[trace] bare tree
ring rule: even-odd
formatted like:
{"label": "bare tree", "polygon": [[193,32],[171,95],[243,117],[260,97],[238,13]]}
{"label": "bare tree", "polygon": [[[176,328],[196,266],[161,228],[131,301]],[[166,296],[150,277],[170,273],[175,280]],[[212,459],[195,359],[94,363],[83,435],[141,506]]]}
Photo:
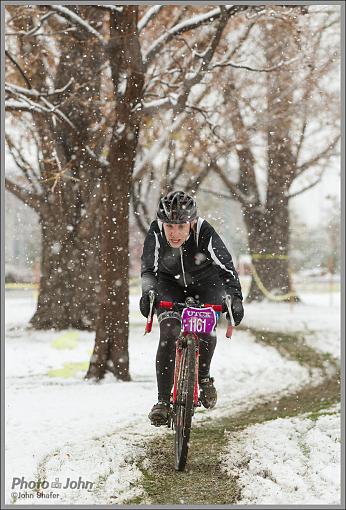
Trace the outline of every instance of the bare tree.
{"label": "bare tree", "polygon": [[[252,259],[254,273],[248,299],[253,300],[276,294],[279,299],[296,297],[289,275],[289,200],[318,184],[336,152],[339,138],[338,90],[325,88],[326,78],[335,76],[338,42],[337,37],[327,44],[327,38],[338,23],[338,11],[317,13],[313,10],[303,17],[277,8],[273,10],[276,16],[257,25],[256,40],[263,40],[263,66],[236,66],[231,62],[221,62],[230,84],[225,86],[223,106],[232,124],[232,142],[236,142],[234,149],[227,148],[226,144],[220,158],[213,167],[231,197],[240,203],[248,233],[249,249]],[[319,23],[319,28],[311,34],[311,23]],[[301,176],[310,175],[306,183],[301,184]],[[236,159],[238,163],[236,168],[228,163]],[[256,88],[252,78],[255,74]]]}
{"label": "bare tree", "polygon": [[[95,191],[100,175],[100,163],[92,150],[100,145],[101,120],[100,91],[101,82],[100,69],[104,62],[103,49],[88,30],[70,30],[65,21],[44,7],[8,6],[8,35],[6,55],[8,59],[8,82],[6,86],[6,110],[11,116],[10,122],[19,126],[26,143],[10,128],[6,137],[7,146],[26,183],[20,185],[18,179],[6,177],[6,189],[35,210],[39,217],[42,234],[41,276],[37,309],[30,322],[37,329],[74,327],[84,329],[93,329],[97,310],[97,297],[94,290],[97,277],[97,266],[98,252],[96,238],[97,231],[90,233],[88,226],[88,216],[92,215]],[[84,14],[92,19],[91,23],[97,25],[101,20],[99,10],[80,8]],[[27,157],[26,145],[36,148],[36,161]],[[73,8],[71,12],[78,18],[79,9]]]}

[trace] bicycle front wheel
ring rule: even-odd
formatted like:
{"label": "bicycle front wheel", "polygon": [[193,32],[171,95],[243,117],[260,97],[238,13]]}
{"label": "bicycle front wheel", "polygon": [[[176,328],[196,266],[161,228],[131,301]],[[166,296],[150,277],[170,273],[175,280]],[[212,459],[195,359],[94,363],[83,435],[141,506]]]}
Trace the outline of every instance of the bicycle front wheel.
{"label": "bicycle front wheel", "polygon": [[195,365],[196,364],[195,351],[195,343],[193,334],[185,336],[186,345],[183,349],[180,365],[180,369],[177,384],[177,399],[174,423],[175,427],[175,469],[182,472],[185,468],[187,458],[194,402]]}

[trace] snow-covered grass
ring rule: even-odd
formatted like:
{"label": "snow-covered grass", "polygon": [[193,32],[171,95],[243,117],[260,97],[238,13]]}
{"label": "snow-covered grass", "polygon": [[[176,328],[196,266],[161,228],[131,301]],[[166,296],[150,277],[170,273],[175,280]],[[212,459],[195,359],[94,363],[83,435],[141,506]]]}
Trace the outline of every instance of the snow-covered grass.
{"label": "snow-covered grass", "polygon": [[[35,292],[9,291],[6,297],[6,501],[10,502],[17,498],[10,495],[13,491],[33,494],[34,498],[18,499],[18,503],[53,504],[60,503],[101,504],[122,503],[139,492],[137,482],[140,475],[134,460],[142,451],[145,440],[157,434],[166,434],[167,430],[153,428],[149,423],[147,414],[156,399],[155,358],[158,339],[158,328],[156,322],[151,335],[143,336],[144,322],[138,311],[138,295],[130,295],[130,338],[129,342],[131,383],[118,382],[110,374],[99,384],[84,382],[83,377],[93,348],[94,334],[72,330],[41,332],[26,330],[26,325],[35,307]],[[226,339],[224,327],[220,327],[212,368],[219,394],[218,406],[212,411],[198,410],[195,417],[197,421],[233,413],[245,407],[251,407],[256,401],[300,388],[309,382],[309,370],[298,363],[281,357],[274,348],[256,343],[247,331],[236,331],[231,341]],[[340,349],[339,306],[330,307],[324,296],[317,298],[308,296],[302,304],[292,306],[276,304],[247,305],[246,310],[246,324],[272,330],[318,330],[320,337],[310,334],[315,347],[337,355]],[[50,483],[58,477],[64,485],[67,479],[76,480],[80,477],[93,483],[93,488],[51,489],[60,496],[56,499],[40,499],[30,490],[11,489],[13,477],[23,477],[27,480],[45,479]],[[330,333],[328,345],[322,342],[322,335],[327,329]],[[282,454],[286,447],[282,443]]]}
{"label": "snow-covered grass", "polygon": [[300,332],[304,333],[307,341],[310,346],[322,352],[330,353],[333,357],[340,358],[341,354],[341,330],[340,297],[340,293],[300,293],[301,302],[296,304],[276,303],[264,301],[259,304],[247,304],[245,310],[245,316],[243,324],[259,329],[262,328],[267,331]]}
{"label": "snow-covered grass", "polygon": [[[323,411],[320,415],[311,415],[273,421],[252,426],[240,432],[229,434],[228,446],[222,457],[225,468],[230,475],[238,477],[242,492],[241,504],[340,504],[341,465],[340,461],[341,445],[340,406]],[[244,324],[256,328],[271,331],[301,331],[305,333],[305,342],[316,350],[330,354],[335,358],[341,358],[340,294],[304,294],[302,296],[302,302],[298,304],[275,304],[268,302],[247,305]]]}
{"label": "snow-covered grass", "polygon": [[302,505],[340,504],[341,467],[340,460],[341,447],[340,410],[338,406],[323,411],[320,415],[311,415],[286,419],[279,419],[263,424],[254,425],[239,433],[229,433],[227,452],[223,456],[223,463],[226,471],[233,476],[237,476],[242,492],[241,504],[279,504]]}

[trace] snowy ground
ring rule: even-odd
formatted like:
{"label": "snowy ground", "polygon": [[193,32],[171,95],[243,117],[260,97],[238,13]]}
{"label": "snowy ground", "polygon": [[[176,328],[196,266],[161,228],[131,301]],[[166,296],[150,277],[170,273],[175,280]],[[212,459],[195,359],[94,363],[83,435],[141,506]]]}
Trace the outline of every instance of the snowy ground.
{"label": "snowy ground", "polygon": [[242,504],[282,504],[303,505],[340,504],[340,493],[341,475],[340,471],[341,449],[340,410],[338,406],[323,412],[319,418],[302,417],[287,419],[278,419],[268,423],[255,425],[238,434],[229,434],[228,448],[223,458],[226,471],[233,476],[237,476],[242,492]]}
{"label": "snowy ground", "polygon": [[304,333],[306,339],[310,346],[315,349],[324,352],[328,352],[337,358],[341,358],[341,344],[340,340],[341,330],[340,299],[340,294],[336,293],[322,293],[318,294],[308,293],[299,294],[303,302],[296,304],[288,304],[282,303],[278,304],[271,302],[265,301],[260,304],[248,304],[246,307],[246,316],[243,324],[259,329],[262,328],[269,331],[300,332]]}
{"label": "snowy ground", "polygon": [[[252,426],[238,433],[230,433],[227,448],[223,456],[225,470],[233,476],[237,476],[242,490],[242,504],[314,504],[340,504],[341,468],[341,438],[340,407],[338,406],[321,412],[321,416],[304,416],[288,419],[279,419],[266,423]],[[341,349],[340,297],[336,294],[302,294],[302,303],[294,305],[266,303],[247,305],[245,323],[253,327],[267,329],[271,331],[301,331],[305,333],[305,339],[311,347],[340,359]]]}
{"label": "snowy ground", "polygon": [[[88,364],[93,345],[94,335],[72,330],[61,332],[30,332],[24,328],[35,307],[34,292],[9,291],[6,299],[6,502],[54,504],[61,503],[100,504],[121,503],[138,493],[137,481],[140,474],[133,459],[141,452],[144,441],[150,436],[167,433],[166,429],[156,429],[149,424],[147,413],[156,400],[155,357],[159,330],[156,325],[151,335],[143,336],[144,323],[137,309],[138,295],[131,296],[130,340],[129,344],[132,382],[128,383],[117,382],[110,375],[100,384],[85,383],[82,378]],[[217,408],[211,411],[198,410],[196,420],[201,420],[235,412],[273,394],[278,395],[304,386],[309,380],[308,370],[295,362],[282,358],[275,349],[255,343],[251,335],[243,331],[236,331],[231,341],[225,339],[224,329],[220,328],[217,348],[213,359],[212,372],[217,384],[219,399]],[[340,308],[336,294],[331,307],[329,295],[311,296],[306,295],[302,304],[292,306],[278,304],[247,305],[246,310],[246,324],[271,330],[310,331],[309,341],[313,347],[339,356],[340,347]],[[78,487],[44,489],[43,494],[54,493],[55,498],[39,498],[30,487],[26,488],[24,482],[44,479],[51,484],[57,477],[64,486],[69,479],[74,481],[80,479],[94,484],[85,488],[80,483]],[[268,428],[268,443],[274,459],[284,455],[288,441],[284,442],[284,433],[305,430],[307,426],[288,425],[282,428],[282,442],[270,442],[273,433]],[[321,493],[321,502],[339,500],[338,482]],[[263,493],[266,503],[276,501],[276,493]],[[331,457],[325,456],[324,465],[326,472],[333,467]],[[301,471],[297,475],[304,484],[309,473]],[[333,414],[334,430],[338,428],[338,417]],[[24,480],[12,488],[14,477]],[[311,456],[310,462],[313,468],[319,466]],[[276,422],[262,426],[276,427]],[[243,448],[249,448],[245,438]],[[336,453],[334,465],[339,462]],[[263,433],[259,426],[259,438]]]}

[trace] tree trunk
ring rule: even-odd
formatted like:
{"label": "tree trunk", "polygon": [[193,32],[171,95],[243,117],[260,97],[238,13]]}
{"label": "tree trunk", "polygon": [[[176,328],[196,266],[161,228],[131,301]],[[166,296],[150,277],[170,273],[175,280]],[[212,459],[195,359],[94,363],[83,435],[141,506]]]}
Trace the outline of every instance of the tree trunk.
{"label": "tree trunk", "polygon": [[31,325],[36,329],[59,329],[74,328],[84,330],[94,330],[98,302],[95,293],[95,283],[97,265],[91,262],[91,256],[85,248],[82,241],[76,236],[66,236],[66,224],[62,225],[61,218],[51,212],[46,219],[41,219],[42,241],[41,271],[39,293],[36,311],[30,321]]}
{"label": "tree trunk", "polygon": [[[271,295],[280,296],[291,294],[293,291],[291,280],[289,276],[289,261],[288,257],[289,241],[289,217],[288,202],[286,199],[286,203],[281,203],[279,208],[274,211],[267,210],[263,212],[247,210],[244,214],[244,218],[248,232],[248,239],[250,252],[254,269],[250,290],[247,297],[247,301],[261,300],[267,297],[266,292]],[[287,296],[287,301],[291,300],[292,296]]]}
{"label": "tree trunk", "polygon": [[[132,176],[135,160],[141,116],[140,109],[134,107],[142,101],[144,81],[143,67],[137,31],[138,6],[124,6],[122,14],[112,12],[110,19],[110,37],[111,41],[110,58],[114,88],[117,99],[117,120],[114,127],[109,154],[109,167],[104,173],[102,179],[102,210],[100,272],[100,306],[96,330],[95,346],[86,378],[102,379],[109,369],[118,379],[130,381],[128,348],[129,314],[129,209]],[[126,76],[126,91],[122,92],[123,84],[124,76]]]}
{"label": "tree trunk", "polygon": [[[102,221],[101,230],[100,283],[100,305],[96,331],[95,345],[91,363],[86,378],[102,379],[107,370],[111,371],[118,378],[124,380],[130,380],[129,371],[128,339],[129,327],[129,283],[128,278],[129,264],[128,243],[129,239],[128,218],[129,212],[128,199],[130,187],[130,179],[126,177],[126,173],[119,172],[115,167],[114,172],[108,172],[102,183],[103,206],[101,212]],[[117,192],[115,196],[112,192],[115,188]],[[115,220],[120,217],[120,221]]]}
{"label": "tree trunk", "polygon": [[[287,300],[292,299],[293,290],[291,286],[288,255],[289,243],[289,211],[287,193],[294,174],[294,161],[291,134],[294,116],[292,71],[289,66],[284,67],[277,72],[267,73],[266,77],[267,85],[267,109],[271,121],[267,128],[267,157],[268,173],[267,194],[263,214],[244,208],[245,218],[249,233],[249,245],[252,257],[252,262],[255,269],[248,297],[249,301],[266,297],[266,291],[275,295],[287,296]],[[282,60],[282,54],[287,59],[295,55],[294,29],[283,21],[274,24],[270,24],[265,28],[266,34],[266,54],[268,66],[273,66]]]}
{"label": "tree trunk", "polygon": [[[92,39],[88,33],[77,30],[71,40],[60,39],[59,50],[59,62],[54,81],[55,89],[63,88],[68,80],[73,79],[77,90],[73,93],[68,92],[64,94],[61,109],[76,128],[72,131],[66,124],[53,122],[40,116],[36,119],[36,129],[39,135],[42,154],[41,174],[46,206],[40,211],[42,231],[42,256],[40,286],[37,309],[30,322],[37,329],[58,329],[71,328],[95,330],[96,317],[99,299],[97,293],[99,248],[97,243],[99,223],[94,206],[90,206],[99,176],[99,167],[85,152],[85,145],[96,146],[98,141],[98,134],[93,125],[101,120],[100,103],[100,92],[101,80],[99,70],[101,65],[105,60],[104,52],[97,40]],[[102,22],[103,14],[90,7],[74,6],[70,9],[82,14],[93,23]],[[90,221],[90,214],[95,217]]]}

